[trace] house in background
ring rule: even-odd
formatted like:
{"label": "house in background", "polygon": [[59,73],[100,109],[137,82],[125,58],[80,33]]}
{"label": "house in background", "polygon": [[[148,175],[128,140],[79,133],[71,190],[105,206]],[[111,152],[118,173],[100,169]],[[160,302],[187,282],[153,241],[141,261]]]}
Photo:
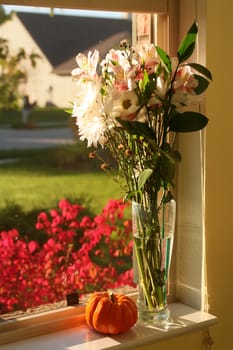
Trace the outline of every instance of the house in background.
{"label": "house in background", "polygon": [[70,106],[71,99],[75,92],[75,85],[72,81],[70,73],[72,69],[76,67],[75,57],[80,52],[86,54],[91,50],[98,49],[103,57],[110,48],[118,48],[119,44],[122,39],[131,39],[132,27],[131,17],[119,19],[70,16],[56,15],[52,17],[47,14],[22,12],[17,12],[12,15],[12,19],[5,22],[0,28],[0,36],[8,40],[10,49],[12,53],[20,48],[24,48],[27,53],[35,53],[40,55],[41,59],[37,60],[36,68],[31,67],[29,62],[23,63],[27,72],[27,81],[22,87],[22,95],[28,95],[31,103],[36,102],[38,106],[55,105],[62,108]]}

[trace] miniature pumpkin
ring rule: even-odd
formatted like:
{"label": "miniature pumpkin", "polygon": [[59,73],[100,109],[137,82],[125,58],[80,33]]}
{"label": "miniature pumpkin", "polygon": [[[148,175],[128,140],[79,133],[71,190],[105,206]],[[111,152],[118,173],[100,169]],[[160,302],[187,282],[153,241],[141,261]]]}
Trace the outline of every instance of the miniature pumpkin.
{"label": "miniature pumpkin", "polygon": [[126,331],[130,329],[137,321],[137,307],[135,302],[129,297],[123,294],[110,294],[107,292],[95,292],[89,299],[86,306],[86,310],[85,314],[87,323],[89,327],[101,333],[106,334],[118,334]]}

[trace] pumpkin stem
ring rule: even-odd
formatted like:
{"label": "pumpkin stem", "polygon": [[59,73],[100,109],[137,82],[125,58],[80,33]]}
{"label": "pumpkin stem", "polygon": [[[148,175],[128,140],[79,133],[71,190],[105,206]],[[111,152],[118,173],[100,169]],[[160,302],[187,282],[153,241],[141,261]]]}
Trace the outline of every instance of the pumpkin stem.
{"label": "pumpkin stem", "polygon": [[115,303],[115,297],[113,293],[110,293],[110,298],[113,303]]}

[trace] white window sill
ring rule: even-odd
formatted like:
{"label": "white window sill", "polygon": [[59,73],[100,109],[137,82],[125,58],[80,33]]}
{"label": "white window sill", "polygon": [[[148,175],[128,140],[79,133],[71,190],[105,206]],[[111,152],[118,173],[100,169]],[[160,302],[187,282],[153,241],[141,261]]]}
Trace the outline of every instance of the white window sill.
{"label": "white window sill", "polygon": [[127,332],[117,336],[107,336],[101,335],[89,329],[85,324],[84,311],[84,306],[67,307],[61,310],[47,312],[37,316],[31,316],[25,317],[11,321],[0,323],[0,350],[42,350],[46,349],[55,350],[99,350],[104,349],[108,350],[113,349],[119,350],[124,349],[135,349],[135,347],[149,344],[153,344],[160,340],[170,338],[179,335],[204,329],[216,323],[217,321],[216,317],[204,312],[199,311],[180,303],[174,303],[169,305],[172,317],[175,321],[179,323],[178,327],[173,326],[168,329],[159,329],[154,327],[137,324]]}

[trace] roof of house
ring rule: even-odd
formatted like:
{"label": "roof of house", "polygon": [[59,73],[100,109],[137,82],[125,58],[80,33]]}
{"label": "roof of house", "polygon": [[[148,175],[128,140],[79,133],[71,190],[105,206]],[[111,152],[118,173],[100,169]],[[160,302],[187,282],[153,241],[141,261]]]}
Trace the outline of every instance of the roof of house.
{"label": "roof of house", "polygon": [[121,19],[86,17],[56,15],[52,17],[47,14],[35,13],[17,12],[17,16],[45,55],[54,68],[54,72],[58,74],[70,74],[70,70],[75,66],[75,56],[80,52],[87,54],[88,50],[98,49],[103,56],[110,48],[118,45],[120,40],[130,38],[132,31],[132,23],[130,19]]}

